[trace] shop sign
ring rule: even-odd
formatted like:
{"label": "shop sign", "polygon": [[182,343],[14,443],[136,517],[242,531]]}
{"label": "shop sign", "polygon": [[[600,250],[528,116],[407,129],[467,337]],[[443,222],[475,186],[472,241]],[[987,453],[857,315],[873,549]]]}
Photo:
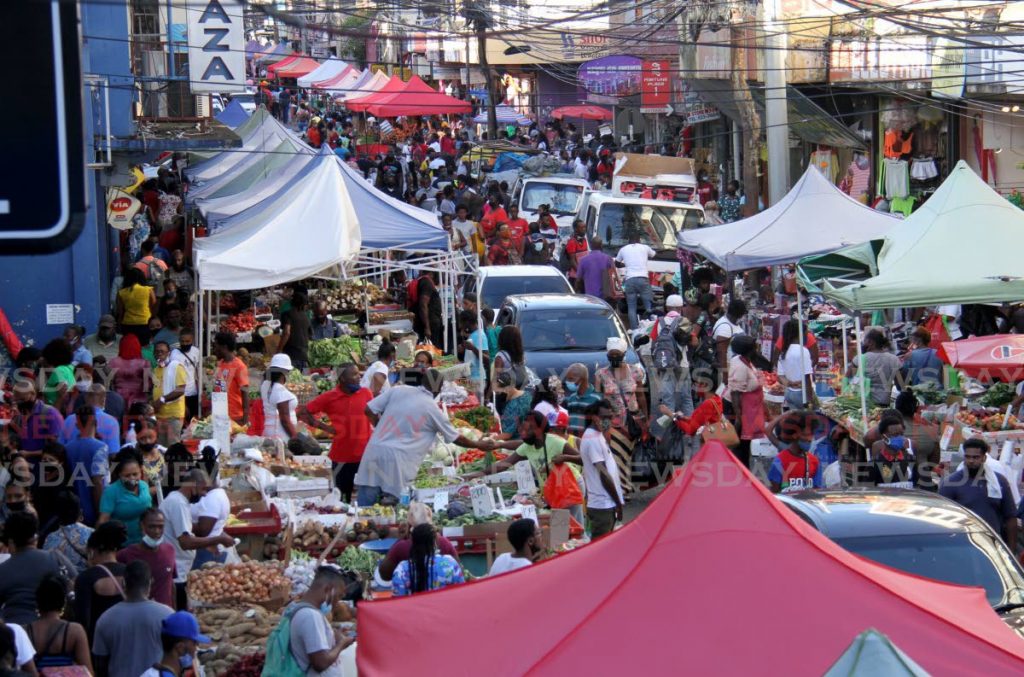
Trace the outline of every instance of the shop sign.
{"label": "shop sign", "polygon": [[965,51],[961,43],[956,43],[946,38],[938,38],[935,44],[933,53],[931,91],[932,95],[953,98],[962,98],[965,82],[966,69],[963,57]]}
{"label": "shop sign", "polygon": [[607,56],[584,63],[580,66],[578,72],[578,80],[587,93],[610,97],[622,97],[634,95],[640,92],[640,83],[643,60],[632,56]]}
{"label": "shop sign", "polygon": [[731,32],[728,27],[717,31],[705,31],[700,34],[696,49],[696,62],[697,71],[693,76],[700,79],[729,79],[731,69],[731,50],[730,46]]}
{"label": "shop sign", "polygon": [[642,66],[641,89],[641,113],[656,113],[671,112],[670,103],[672,93],[671,84],[672,79],[671,70],[671,61],[666,59],[644,61]]}
{"label": "shop sign", "polygon": [[107,221],[110,226],[119,230],[129,230],[132,226],[132,219],[141,208],[141,202],[131,195],[119,189],[110,189],[107,203]]}
{"label": "shop sign", "polygon": [[559,32],[560,37],[562,58],[567,61],[577,61],[593,59],[602,55],[609,50],[610,44],[607,36],[603,34],[591,33],[579,33]]}
{"label": "shop sign", "polygon": [[244,7],[241,0],[189,0],[186,10],[189,44],[189,73],[191,92],[196,93],[219,93],[244,91],[246,74],[245,69],[244,31],[243,20]]}
{"label": "shop sign", "polygon": [[927,86],[932,74],[932,57],[927,37],[914,35],[869,40],[833,41],[830,47],[830,83],[856,82],[898,82],[910,88]]}
{"label": "shop sign", "polygon": [[707,106],[690,110],[686,112],[686,124],[691,126],[699,123],[711,121],[719,119],[721,115],[720,111],[716,108]]}

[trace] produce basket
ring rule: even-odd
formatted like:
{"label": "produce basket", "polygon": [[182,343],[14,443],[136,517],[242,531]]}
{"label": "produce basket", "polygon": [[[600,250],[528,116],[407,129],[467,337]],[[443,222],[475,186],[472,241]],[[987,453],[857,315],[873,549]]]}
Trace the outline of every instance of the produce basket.
{"label": "produce basket", "polygon": [[290,601],[291,583],[284,575],[281,563],[259,563],[250,561],[240,564],[214,565],[190,572],[186,584],[190,608],[202,609],[242,605],[257,605],[272,611],[279,610]]}

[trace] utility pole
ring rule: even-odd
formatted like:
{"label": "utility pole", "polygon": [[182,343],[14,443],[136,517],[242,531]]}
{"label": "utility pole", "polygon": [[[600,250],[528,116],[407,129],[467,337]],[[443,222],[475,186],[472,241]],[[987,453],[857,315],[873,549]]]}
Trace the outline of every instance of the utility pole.
{"label": "utility pole", "polygon": [[740,117],[740,124],[744,141],[742,177],[745,199],[744,216],[750,216],[757,213],[760,192],[759,171],[760,149],[759,145],[762,129],[762,123],[748,84],[747,63],[748,59],[747,36],[733,28],[731,32],[731,53],[732,65],[730,81]]}
{"label": "utility pole", "polygon": [[498,129],[496,113],[496,100],[494,82],[494,78],[487,59],[486,46],[486,30],[491,26],[491,20],[487,8],[477,0],[466,2],[464,12],[468,24],[472,24],[475,29],[477,37],[479,64],[485,78],[487,91],[488,135],[491,140],[496,140],[498,136]]}
{"label": "utility pole", "polygon": [[764,6],[765,16],[764,57],[765,69],[765,116],[768,158],[769,200],[772,205],[777,204],[789,190],[789,157],[787,91],[785,56],[788,42],[784,24],[781,20],[780,0],[765,0]]}

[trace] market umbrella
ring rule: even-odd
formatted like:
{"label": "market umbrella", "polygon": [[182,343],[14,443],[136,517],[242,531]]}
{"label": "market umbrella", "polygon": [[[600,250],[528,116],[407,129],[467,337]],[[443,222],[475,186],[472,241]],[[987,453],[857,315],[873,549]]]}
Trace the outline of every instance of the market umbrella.
{"label": "market umbrella", "polygon": [[1024,335],[1016,334],[1000,334],[942,343],[942,347],[946,354],[949,362],[952,366],[965,372],[968,376],[985,381],[997,379],[1004,382],[1013,382],[1024,379]]}
{"label": "market umbrella", "polygon": [[571,118],[590,120],[606,121],[612,119],[612,112],[608,109],[593,105],[576,105],[574,106],[566,106],[555,109],[551,112],[551,117],[556,119]]}
{"label": "market umbrella", "polygon": [[911,677],[928,677],[929,673],[891,642],[887,636],[874,629],[869,629],[859,634],[831,668],[825,673],[824,677],[864,677],[882,675],[893,677],[900,675]]}
{"label": "market umbrella", "polygon": [[[496,108],[496,119],[499,124],[513,124],[521,126],[529,126],[534,120],[524,115],[512,107],[507,105],[498,105]],[[473,118],[473,123],[484,124],[488,124],[488,115],[485,110]]]}

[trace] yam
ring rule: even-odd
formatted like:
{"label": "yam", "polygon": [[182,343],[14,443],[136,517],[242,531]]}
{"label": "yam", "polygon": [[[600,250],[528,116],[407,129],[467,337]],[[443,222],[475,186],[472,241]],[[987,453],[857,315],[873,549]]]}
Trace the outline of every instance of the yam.
{"label": "yam", "polygon": [[258,625],[253,622],[246,622],[244,623],[239,623],[225,629],[227,636],[234,638],[249,632]]}

